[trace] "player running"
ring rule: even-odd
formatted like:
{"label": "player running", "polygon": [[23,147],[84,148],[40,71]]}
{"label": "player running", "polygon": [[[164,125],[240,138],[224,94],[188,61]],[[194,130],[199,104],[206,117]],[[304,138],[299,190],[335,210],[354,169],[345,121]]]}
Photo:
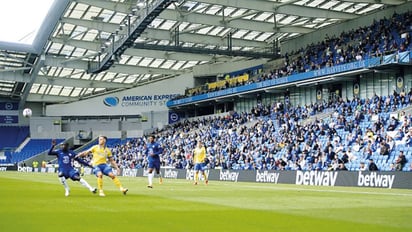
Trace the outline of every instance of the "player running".
{"label": "player running", "polygon": [[84,186],[89,189],[92,193],[96,193],[97,189],[89,185],[87,181],[80,177],[79,172],[73,166],[73,159],[84,165],[89,166],[89,164],[81,159],[76,158],[76,152],[69,150],[69,146],[68,142],[61,144],[61,149],[55,150],[54,149],[56,145],[56,141],[52,139],[52,145],[47,155],[56,156],[58,160],[58,176],[60,181],[63,185],[65,189],[65,195],[66,197],[70,195],[70,189],[66,180],[66,179],[70,178],[74,181],[78,181]]}
{"label": "player running", "polygon": [[206,154],[206,150],[204,146],[202,141],[198,140],[197,145],[193,152],[193,156],[195,175],[195,180],[194,185],[197,185],[198,183],[199,175],[199,171],[201,172],[204,178],[206,186],[208,183],[208,179],[205,173],[205,164]]}
{"label": "player running", "polygon": [[[105,136],[99,136],[98,140],[98,144],[93,146],[89,150],[78,153],[78,157],[86,156],[92,153],[92,160],[93,172],[97,178],[97,183],[99,191],[99,196],[105,197],[103,189],[103,175],[109,176],[124,195],[126,195],[128,189],[123,187],[120,181],[113,172],[112,167],[114,167],[117,171],[117,173],[120,173],[120,170],[112,155],[112,153],[110,149],[106,147],[107,137]],[[108,159],[111,164],[111,167],[106,163]]]}
{"label": "player running", "polygon": [[148,143],[146,144],[147,148],[145,153],[148,159],[148,188],[153,188],[153,175],[154,177],[153,171],[155,168],[156,173],[159,177],[159,183],[162,184],[162,179],[160,171],[160,156],[159,156],[163,151],[162,147],[155,140],[155,139],[154,135],[150,135],[148,139]]}

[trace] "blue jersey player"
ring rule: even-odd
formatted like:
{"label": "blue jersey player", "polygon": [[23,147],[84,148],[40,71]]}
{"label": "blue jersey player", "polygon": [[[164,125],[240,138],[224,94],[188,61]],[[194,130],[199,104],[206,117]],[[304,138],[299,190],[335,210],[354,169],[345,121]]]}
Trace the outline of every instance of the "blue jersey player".
{"label": "blue jersey player", "polygon": [[146,145],[146,153],[148,161],[148,188],[153,188],[153,177],[154,175],[153,170],[155,170],[157,175],[159,176],[159,183],[162,184],[162,179],[160,171],[160,155],[163,151],[163,150],[159,143],[156,142],[155,139],[154,135],[150,135],[148,139],[148,141]]}
{"label": "blue jersey player", "polygon": [[89,189],[92,193],[96,193],[97,189],[90,186],[87,181],[80,177],[79,172],[73,166],[73,159],[84,165],[90,165],[82,159],[74,158],[77,154],[73,151],[69,149],[69,144],[65,143],[61,144],[61,149],[54,150],[56,144],[56,140],[52,140],[52,145],[48,153],[48,155],[56,156],[58,160],[58,176],[60,181],[63,185],[65,189],[65,196],[69,196],[70,192],[70,189],[66,181],[66,179],[70,178],[74,181],[78,181],[84,186]]}

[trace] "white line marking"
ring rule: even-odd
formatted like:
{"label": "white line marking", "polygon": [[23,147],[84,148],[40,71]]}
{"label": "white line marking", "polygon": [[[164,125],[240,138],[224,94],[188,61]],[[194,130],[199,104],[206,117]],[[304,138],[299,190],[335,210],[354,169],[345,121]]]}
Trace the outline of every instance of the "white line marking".
{"label": "white line marking", "polygon": [[[290,190],[303,191],[322,192],[343,193],[359,194],[378,195],[400,196],[407,196],[412,197],[412,193],[392,193],[380,192],[360,191],[341,190],[331,189],[318,189],[304,188],[296,187],[297,188],[292,187],[273,186],[264,186],[246,185],[242,185],[242,187],[247,188],[255,189],[259,189],[266,188],[264,189],[284,190]],[[229,184],[224,184],[227,185]],[[363,187],[358,187],[361,188]]]}

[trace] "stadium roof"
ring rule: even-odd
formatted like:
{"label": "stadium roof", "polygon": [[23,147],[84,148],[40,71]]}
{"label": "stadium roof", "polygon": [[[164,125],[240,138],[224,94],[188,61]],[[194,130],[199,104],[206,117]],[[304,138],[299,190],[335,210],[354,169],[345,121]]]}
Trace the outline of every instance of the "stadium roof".
{"label": "stadium roof", "polygon": [[[200,64],[230,61],[255,57],[275,58],[277,54],[275,45],[325,27],[376,12],[390,5],[399,5],[408,2],[401,0],[254,0],[203,0],[199,1],[179,0],[48,0],[52,3],[45,19],[31,43],[18,45],[8,42],[0,42],[0,98],[11,99],[22,102],[47,102],[54,103],[75,101],[105,93],[129,88],[178,75]],[[165,9],[158,12],[152,6],[165,1]],[[91,70],[91,66],[106,59],[107,64]],[[6,9],[10,1],[2,1],[0,5],[2,9]],[[20,3],[21,11],[30,6]],[[23,17],[27,24],[33,16]],[[153,14],[149,15],[149,7]],[[22,13],[14,13],[20,17]],[[41,2],[46,0],[27,2]]]}

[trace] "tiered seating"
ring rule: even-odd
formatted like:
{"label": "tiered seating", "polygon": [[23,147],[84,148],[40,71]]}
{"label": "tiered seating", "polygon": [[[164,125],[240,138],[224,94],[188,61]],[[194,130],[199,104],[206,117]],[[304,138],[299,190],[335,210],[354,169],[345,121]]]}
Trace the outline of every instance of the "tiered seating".
{"label": "tiered seating", "polygon": [[[388,106],[375,107],[376,101],[383,101],[383,97],[374,96],[370,99],[332,102],[286,109],[279,107],[278,103],[271,106],[258,105],[250,113],[234,114],[227,117],[211,117],[169,126],[158,132],[158,140],[166,151],[162,154],[163,165],[181,168],[190,168],[190,161],[191,153],[198,139],[205,141],[210,162],[209,168],[221,167],[225,169],[250,170],[258,169],[285,170],[332,170],[334,161],[324,155],[325,149],[329,143],[340,140],[342,149],[337,144],[333,148],[340,160],[343,160],[343,150],[347,151],[351,150],[355,157],[345,164],[346,168],[353,171],[359,170],[360,163],[364,162],[367,166],[370,158],[374,160],[380,170],[393,170],[393,164],[400,150],[404,151],[408,161],[403,170],[408,170],[411,162],[412,146],[399,142],[387,156],[380,155],[376,149],[370,154],[365,151],[367,140],[361,142],[361,148],[357,149],[350,136],[359,133],[364,137],[368,128],[374,128],[376,119],[380,118],[386,131],[389,124],[391,115],[399,113],[391,110],[401,110],[409,104],[400,104],[399,96],[387,96],[392,99]],[[145,167],[145,159],[135,159],[145,153],[145,138],[130,139],[128,144],[117,144],[113,149],[122,167],[128,167],[133,162],[133,168]],[[315,162],[317,156],[322,161],[320,165]],[[315,143],[319,143],[319,149],[315,149]],[[344,122],[338,116],[343,115]],[[412,118],[408,117],[409,122],[408,129]],[[315,121],[316,116],[323,116]],[[356,131],[357,126],[361,132]],[[401,127],[401,122],[396,129]],[[360,118],[358,112],[362,113]],[[297,144],[300,150],[295,147]]]}
{"label": "tiered seating", "polygon": [[[50,148],[52,141],[52,139],[31,139],[24,147],[20,152],[7,152],[6,154],[7,158],[7,162],[12,163],[17,163],[27,159],[40,153],[46,151]],[[63,141],[64,140],[59,139],[55,142],[59,143]]]}
{"label": "tiered seating", "polygon": [[12,149],[18,147],[29,135],[29,127],[27,126],[0,126],[0,132],[1,130],[0,137],[0,150],[7,149]]}
{"label": "tiered seating", "polygon": [[[384,55],[394,54],[398,52],[412,51],[412,30],[409,29],[412,27],[412,12],[408,12],[403,14],[394,14],[391,18],[374,21],[372,25],[344,32],[338,36],[328,37],[318,43],[308,45],[297,50],[284,55],[285,64],[272,70],[267,70],[255,78],[251,78],[247,81],[237,83],[240,85],[263,81],[270,79],[274,79],[338,65],[366,59],[373,57],[381,57]],[[180,98],[212,91],[220,90],[221,88],[202,90],[202,86],[196,86],[193,90],[183,96],[177,96]]]}
{"label": "tiered seating", "polygon": [[[404,141],[399,141],[387,156],[380,155],[377,148],[371,155],[365,153],[364,148],[366,145],[366,141],[360,145],[362,145],[362,149],[352,149],[353,154],[358,158],[354,159],[345,164],[347,169],[352,171],[359,170],[360,163],[363,162],[367,165],[369,163],[369,159],[373,159],[381,171],[391,171],[394,167],[395,160],[398,156],[400,151],[404,151],[408,162],[403,169],[404,171],[409,170],[412,160],[411,158],[412,154],[412,147],[404,143]],[[305,159],[307,161],[304,166],[298,167],[295,164],[297,157],[290,157],[289,147],[287,145],[273,156],[277,160],[284,160],[286,163],[283,168],[287,170],[303,169],[304,170],[313,169],[313,166],[309,165],[313,161],[313,157],[306,155]],[[372,117],[366,117],[359,123],[359,127],[364,137],[368,128],[374,128],[375,119],[379,117],[383,123],[384,133],[387,133],[386,128],[388,127],[390,118],[393,113],[397,118],[397,112],[384,111],[384,112],[379,113]],[[339,139],[343,145],[343,150],[348,150],[354,145],[347,143],[348,133],[354,133],[354,131],[346,131],[343,129],[335,129],[336,135],[331,136],[334,138],[339,138]],[[323,150],[329,142],[334,142],[329,133],[322,135],[318,133],[320,131],[315,131],[322,148]],[[404,104],[399,104],[394,99],[389,106],[387,110],[394,109],[402,109],[408,105]],[[334,124],[336,125],[338,121],[336,117],[332,117],[323,119],[325,123],[329,125]],[[326,160],[327,165],[322,166],[321,170],[330,170],[331,160]],[[354,115],[348,115],[344,118],[350,122],[354,121]],[[339,159],[342,159],[344,151],[337,152]],[[277,133],[275,136],[284,137],[286,133]],[[306,142],[299,144],[302,151],[303,150]],[[395,129],[397,132],[401,127],[401,122]],[[365,105],[365,109],[369,109],[372,104],[368,105]],[[411,118],[408,118],[409,122],[408,128],[409,127]],[[396,99],[393,95],[388,97]],[[276,133],[280,128],[275,128]],[[294,133],[294,131],[290,131],[287,133]],[[366,101],[362,101],[364,105]],[[337,150],[335,146],[333,150]],[[238,168],[240,166],[234,166]]]}

